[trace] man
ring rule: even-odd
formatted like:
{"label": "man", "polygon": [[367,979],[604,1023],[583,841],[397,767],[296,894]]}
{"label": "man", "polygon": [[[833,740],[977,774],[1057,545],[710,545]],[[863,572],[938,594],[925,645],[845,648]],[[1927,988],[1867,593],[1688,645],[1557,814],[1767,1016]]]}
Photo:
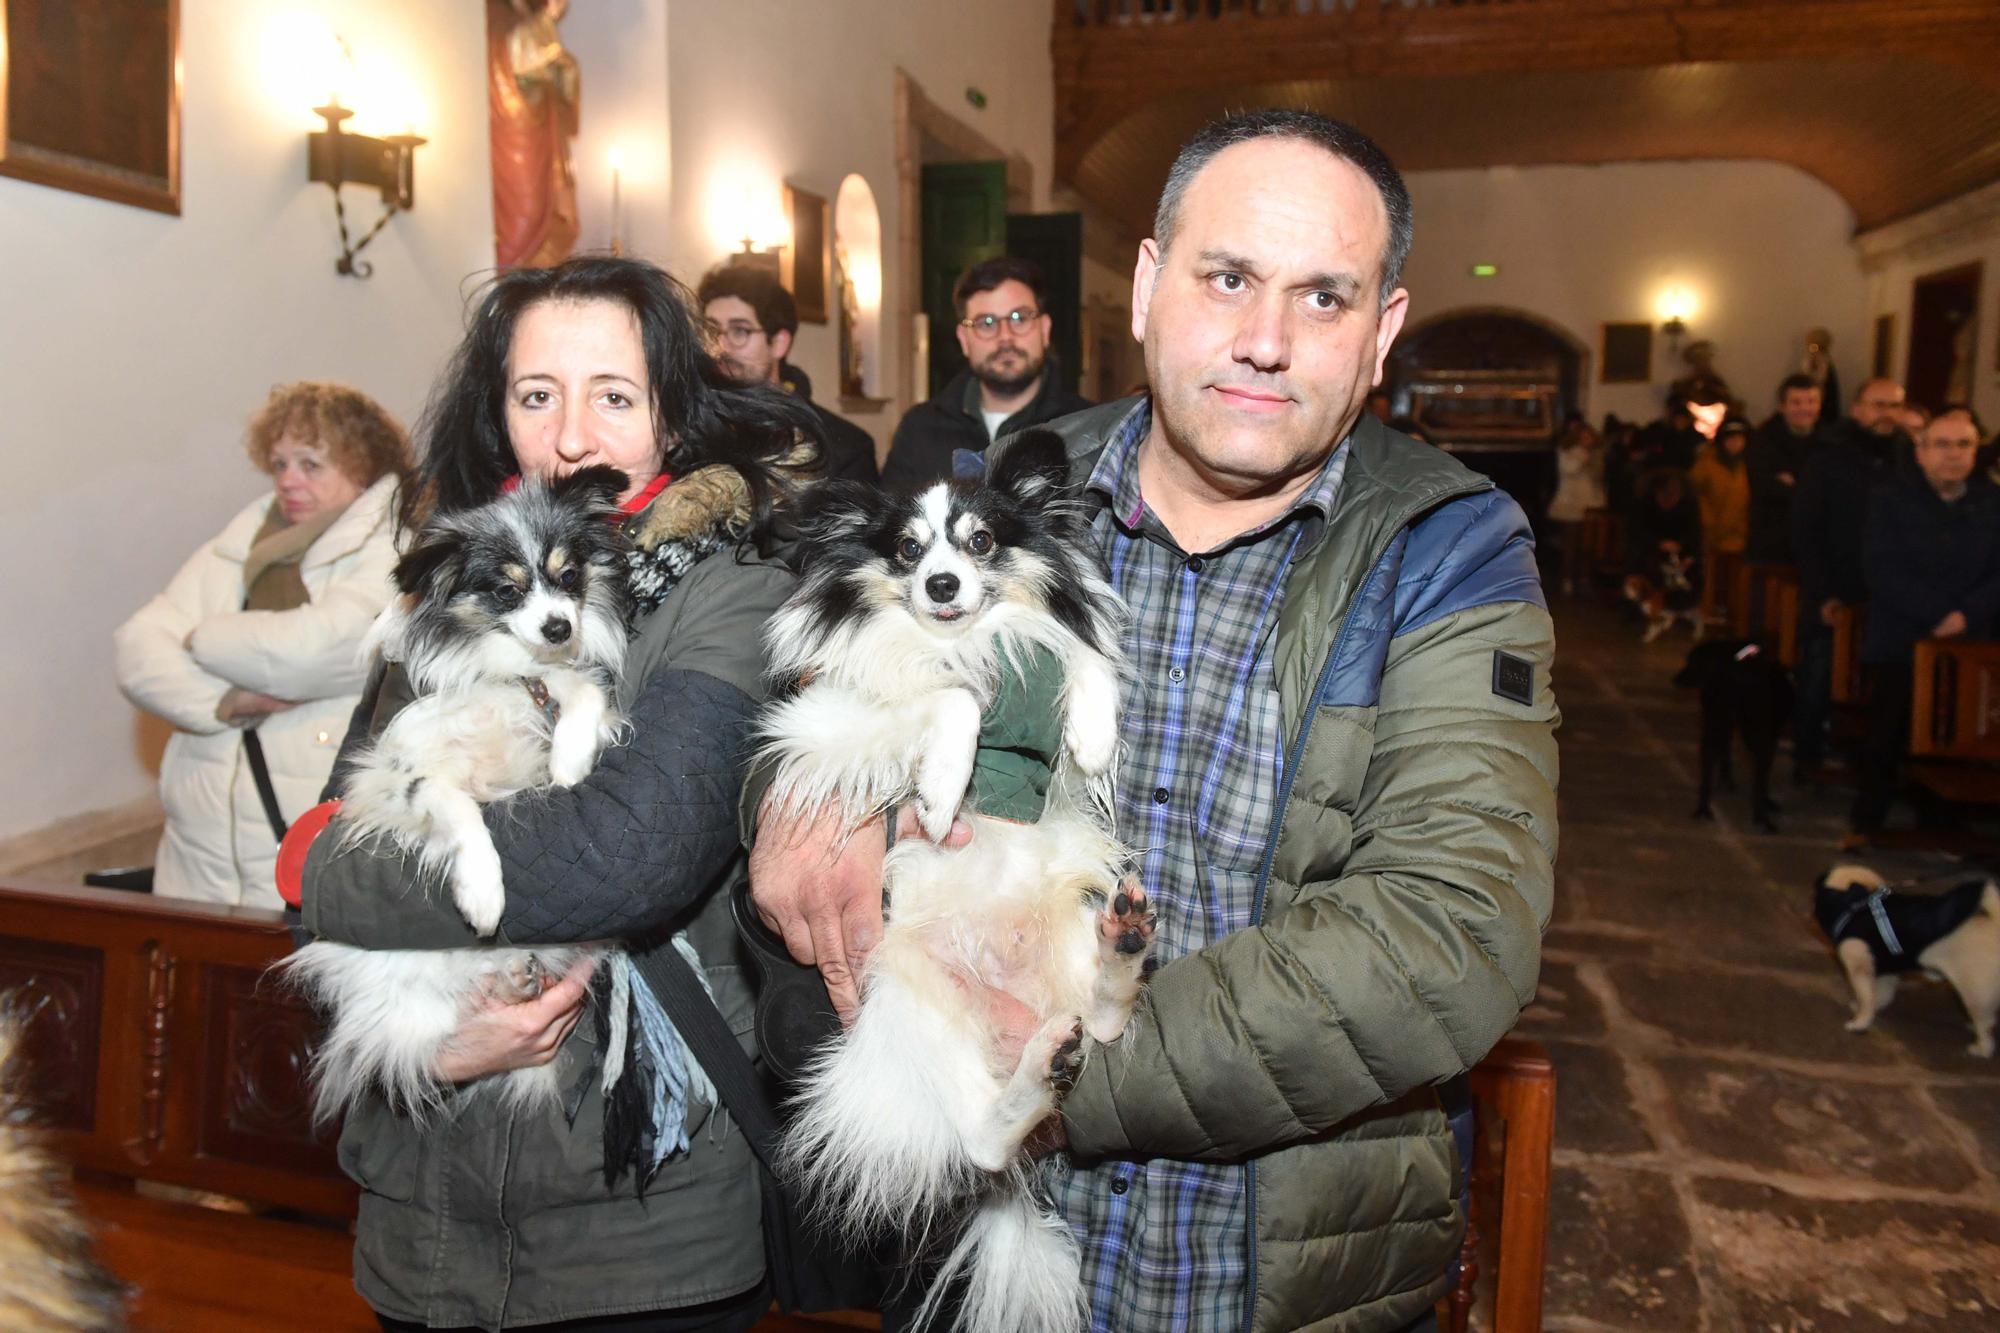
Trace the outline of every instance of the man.
{"label": "man", "polygon": [[1992,638],[2000,608],[2000,492],[1973,471],[1981,436],[1979,424],[1968,409],[1950,409],[1931,421],[1914,448],[1916,475],[1894,475],[1876,491],[1869,509],[1864,564],[1870,606],[1862,642],[1862,663],[1868,690],[1869,725],[1845,849],[1856,849],[1881,828],[1889,808],[1909,736],[1914,645],[1923,638]]}
{"label": "man", "polygon": [[1847,418],[1829,432],[1826,442],[1811,453],[1797,486],[1792,518],[1792,546],[1800,583],[1798,688],[1794,724],[1795,779],[1807,781],[1822,762],[1831,707],[1832,625],[1841,608],[1859,604],[1868,596],[1862,557],[1870,494],[1879,483],[1897,469],[1906,446],[1898,424],[1905,391],[1895,381],[1877,377],[1864,382]]}
{"label": "man", "polygon": [[[1548,685],[1552,640],[1524,515],[1504,493],[1445,455],[1392,433],[1362,407],[1408,308],[1398,278],[1412,238],[1408,192],[1380,149],[1352,127],[1303,111],[1259,111],[1211,125],[1180,151],[1134,271],[1133,322],[1154,392],[1056,422],[1114,584],[1133,610],[1116,819],[1159,914],[1156,971],[1121,1042],[1088,1050],[1081,1076],[1037,1141],[1060,1150],[1044,1164],[1054,1199],[1080,1243],[1093,1330],[1328,1329],[1356,1333],[1425,1328],[1462,1234],[1453,1144],[1435,1087],[1477,1063],[1534,994],[1541,932],[1552,906],[1557,713]],[[882,837],[764,809],[752,856],[757,905],[851,1010],[857,969],[880,929]]]}
{"label": "man", "polygon": [[701,281],[696,295],[710,328],[714,354],[724,373],[739,384],[768,384],[781,387],[807,401],[821,422],[826,442],[824,476],[871,483],[878,481],[874,441],[865,431],[812,401],[811,382],[804,372],[786,361],[799,325],[794,299],[774,274],[744,265],[725,264],[712,269]]}
{"label": "man", "polygon": [[896,429],[882,475],[885,487],[913,492],[952,475],[955,450],[982,455],[991,443],[1005,435],[1090,406],[1089,401],[1058,386],[1050,366],[1051,319],[1045,281],[1039,266],[1025,259],[1001,257],[975,263],[960,277],[953,294],[960,317],[955,334],[968,363],[935,398],[913,406]]}
{"label": "man", "polygon": [[1807,374],[1797,373],[1787,376],[1778,387],[1778,410],[1756,429],[1744,456],[1750,489],[1750,532],[1745,554],[1750,562],[1791,564],[1791,511],[1798,479],[1810,454],[1822,407],[1820,386]]}

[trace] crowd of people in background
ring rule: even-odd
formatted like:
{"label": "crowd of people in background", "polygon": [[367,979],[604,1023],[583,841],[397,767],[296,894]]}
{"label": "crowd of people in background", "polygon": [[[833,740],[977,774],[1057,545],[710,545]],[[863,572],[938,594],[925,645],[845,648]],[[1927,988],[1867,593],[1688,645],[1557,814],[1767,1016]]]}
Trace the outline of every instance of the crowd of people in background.
{"label": "crowd of people in background", "polygon": [[[1600,431],[1579,416],[1568,420],[1554,448],[1555,492],[1546,512],[1565,595],[1577,595],[1602,565],[1588,548],[1585,528],[1595,513],[1613,515],[1623,543],[1618,589],[1637,612],[1647,643],[1686,621],[1697,639],[1719,627],[1733,593],[1726,572],[1744,562],[1795,569],[1799,592],[1794,669],[1798,702],[1792,725],[1795,781],[1808,784],[1843,775],[1857,788],[1844,847],[1860,848],[1881,830],[1897,795],[1911,720],[1914,648],[1924,638],[1992,638],[2000,613],[2000,448],[1969,404],[1940,404],[1934,412],[1907,400],[1903,386],[1886,377],[1869,378],[1843,410],[1829,400],[1838,380],[1797,372],[1779,382],[1772,413],[1755,425],[1704,356],[1690,358],[1695,370],[1671,389],[1662,417],[1643,426],[1608,415]],[[1844,748],[1832,745],[1835,631],[1843,622],[1855,626],[1867,723]]]}

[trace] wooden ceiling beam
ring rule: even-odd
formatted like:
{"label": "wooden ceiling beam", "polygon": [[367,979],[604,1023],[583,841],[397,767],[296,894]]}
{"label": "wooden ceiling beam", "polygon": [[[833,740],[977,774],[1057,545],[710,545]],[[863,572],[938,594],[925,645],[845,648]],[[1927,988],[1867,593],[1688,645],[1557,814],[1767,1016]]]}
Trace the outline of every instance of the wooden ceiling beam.
{"label": "wooden ceiling beam", "polygon": [[1529,0],[1516,4],[1404,8],[1363,3],[1350,12],[1188,18],[1140,24],[1074,22],[1074,0],[1058,0],[1051,42],[1056,86],[1056,175],[1067,182],[1091,146],[1140,106],[1176,94],[1294,80],[1358,80],[1667,65],[1688,61],[1833,60],[1904,54],[1962,70],[1984,85],[2000,90],[2000,17],[1992,0],[1569,0]]}

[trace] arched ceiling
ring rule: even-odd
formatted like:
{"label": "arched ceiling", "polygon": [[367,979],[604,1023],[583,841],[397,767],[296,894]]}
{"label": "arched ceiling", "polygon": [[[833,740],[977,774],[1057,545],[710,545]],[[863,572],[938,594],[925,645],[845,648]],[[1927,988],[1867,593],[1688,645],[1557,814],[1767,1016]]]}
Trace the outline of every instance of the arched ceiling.
{"label": "arched ceiling", "polygon": [[1149,234],[1151,211],[1174,153],[1205,121],[1241,108],[1274,105],[1304,106],[1352,122],[1376,137],[1403,171],[1511,165],[1686,159],[1767,159],[1794,165],[1825,182],[1853,208],[1858,230],[1880,225],[2000,178],[2000,88],[1961,69],[1905,54],[1835,60],[1705,61],[1635,67],[1468,73],[1444,77],[1346,78],[1246,84],[1174,93],[1136,108],[1072,157],[1075,189],[1139,236]]}

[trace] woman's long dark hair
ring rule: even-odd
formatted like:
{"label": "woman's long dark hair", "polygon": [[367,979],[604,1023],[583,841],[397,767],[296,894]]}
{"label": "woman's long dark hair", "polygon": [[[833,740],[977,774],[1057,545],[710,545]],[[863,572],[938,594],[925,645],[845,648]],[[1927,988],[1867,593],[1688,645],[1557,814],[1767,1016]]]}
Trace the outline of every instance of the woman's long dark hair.
{"label": "woman's long dark hair", "polygon": [[[736,467],[749,484],[754,510],[748,537],[764,552],[774,542],[773,508],[791,489],[780,470],[814,472],[823,449],[823,431],[810,404],[771,386],[739,386],[728,379],[705,348],[688,288],[645,260],[585,255],[547,268],[510,270],[492,280],[418,424],[421,455],[414,486],[406,487],[398,522],[411,531],[429,514],[487,504],[519,469],[506,428],[507,361],[517,320],[526,309],[546,301],[616,301],[632,311],[639,325],[651,389],[653,421],[663,448],[662,468],[678,476],[714,462]],[[808,443],[803,457],[797,448],[800,437]]]}

